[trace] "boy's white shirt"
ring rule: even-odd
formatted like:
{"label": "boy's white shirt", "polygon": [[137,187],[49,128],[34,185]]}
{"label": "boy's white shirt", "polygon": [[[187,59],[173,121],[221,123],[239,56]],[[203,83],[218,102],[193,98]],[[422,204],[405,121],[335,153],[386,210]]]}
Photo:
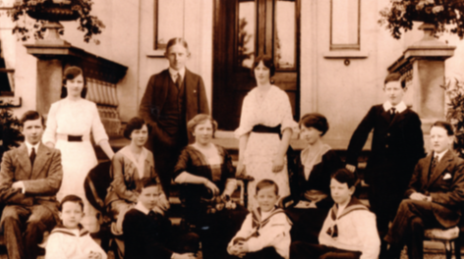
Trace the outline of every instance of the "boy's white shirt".
{"label": "boy's white shirt", "polygon": [[396,105],[394,106],[392,105],[390,101],[385,101],[387,102],[383,103],[383,107],[385,111],[389,111],[391,108],[395,107],[397,113],[400,113],[406,110],[407,108],[406,104],[402,101]]}
{"label": "boy's white shirt", "polygon": [[91,238],[90,234],[87,230],[83,229],[76,231],[72,229],[68,229],[64,227],[56,227],[51,233],[48,239],[46,246],[46,250],[45,259],[87,259],[91,251],[97,253],[101,253],[101,259],[107,259],[107,256],[103,249]]}
{"label": "boy's white shirt", "polygon": [[[289,249],[291,241],[290,232],[291,226],[290,222],[285,213],[278,213],[270,216],[268,224],[258,230],[259,236],[250,238],[245,242],[247,243],[249,252],[256,252],[268,247],[274,247],[277,253],[287,259],[289,258]],[[228,251],[232,248],[234,240],[239,237],[243,238],[247,238],[257,231],[257,228],[252,226],[253,221],[253,217],[252,213],[248,213],[240,229],[230,242],[228,246]],[[261,222],[267,218],[262,217]],[[270,215],[273,212],[264,214]]]}
{"label": "boy's white shirt", "polygon": [[[336,221],[331,216],[333,208],[330,210],[321,230],[319,236],[319,243],[322,245],[328,246],[350,251],[358,251],[362,253],[360,259],[377,259],[380,252],[380,239],[377,231],[375,215],[367,209],[355,210],[350,211],[349,205],[344,208],[342,213],[338,213]],[[329,229],[336,224],[338,231],[338,236],[334,238],[327,233]]]}

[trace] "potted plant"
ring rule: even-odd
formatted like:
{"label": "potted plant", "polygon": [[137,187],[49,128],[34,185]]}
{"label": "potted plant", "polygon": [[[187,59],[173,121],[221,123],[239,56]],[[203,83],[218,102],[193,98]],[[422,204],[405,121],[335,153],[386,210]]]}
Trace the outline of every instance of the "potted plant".
{"label": "potted plant", "polygon": [[455,139],[454,148],[458,153],[460,157],[464,157],[464,82],[455,79],[454,85],[450,79],[446,84],[441,86],[445,91],[446,95],[448,98],[446,117],[448,121],[452,124],[455,132]]}
{"label": "potted plant", "polygon": [[[59,33],[62,34],[62,27],[59,23],[59,21],[67,21],[78,20],[79,24],[78,30],[84,32],[84,41],[89,42],[94,35],[101,33],[101,29],[104,28],[104,24],[97,17],[90,14],[93,4],[92,0],[16,0],[13,7],[8,12],[12,19],[17,24],[12,33],[17,33],[23,41],[27,40],[32,32],[33,32],[35,39],[43,39],[46,28],[55,28],[59,29]],[[24,19],[21,24],[20,18],[25,16],[26,14],[35,19],[35,23],[31,26],[26,23]]]}
{"label": "potted plant", "polygon": [[445,32],[450,32],[458,35],[461,40],[464,36],[464,4],[462,0],[390,0],[389,6],[380,11],[381,18],[378,22],[382,25],[386,24],[386,28],[390,31],[392,36],[398,40],[402,35],[401,28],[405,32],[412,29],[413,21],[421,21],[427,24],[434,25],[433,36]]}
{"label": "potted plant", "polygon": [[0,162],[3,155],[3,153],[11,149],[11,148],[19,146],[19,142],[23,141],[23,137],[20,131],[20,123],[18,119],[14,116],[12,111],[10,107],[6,106],[0,106]]}

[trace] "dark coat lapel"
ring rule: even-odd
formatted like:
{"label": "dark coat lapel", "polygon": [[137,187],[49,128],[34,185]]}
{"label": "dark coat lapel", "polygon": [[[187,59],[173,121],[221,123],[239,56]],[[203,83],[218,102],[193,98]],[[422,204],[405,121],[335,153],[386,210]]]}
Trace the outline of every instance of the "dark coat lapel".
{"label": "dark coat lapel", "polygon": [[431,155],[427,155],[427,156],[423,161],[422,171],[420,176],[421,186],[423,187],[428,186],[428,174],[430,167],[432,159],[432,155],[433,153],[429,154]]}
{"label": "dark coat lapel", "polygon": [[159,98],[157,103],[159,104],[159,111],[161,112],[163,109],[168,93],[169,80],[172,80],[170,76],[169,70],[167,69],[162,72],[161,83],[160,92],[153,98]]}
{"label": "dark coat lapel", "polygon": [[48,159],[50,154],[50,149],[41,143],[39,146],[32,170],[31,180],[32,179],[36,179],[37,177],[40,173],[44,165]]}
{"label": "dark coat lapel", "polygon": [[451,162],[454,158],[454,156],[451,150],[448,150],[442,158],[437,166],[435,170],[432,171],[432,174],[429,181],[428,182],[427,188],[438,179],[447,168]]}
{"label": "dark coat lapel", "polygon": [[388,123],[386,124],[390,124],[391,120],[391,116],[388,110],[387,112],[382,105],[381,109],[382,109],[381,115],[383,119]]}
{"label": "dark coat lapel", "polygon": [[26,172],[28,178],[30,178],[32,171],[30,160],[27,149],[26,145],[23,142],[17,150],[17,157],[19,164],[23,169],[24,172]]}
{"label": "dark coat lapel", "polygon": [[403,111],[404,112],[398,113],[396,114],[393,119],[390,123],[390,127],[394,125],[398,122],[402,120],[403,120],[404,116],[404,114],[407,110],[407,109]]}

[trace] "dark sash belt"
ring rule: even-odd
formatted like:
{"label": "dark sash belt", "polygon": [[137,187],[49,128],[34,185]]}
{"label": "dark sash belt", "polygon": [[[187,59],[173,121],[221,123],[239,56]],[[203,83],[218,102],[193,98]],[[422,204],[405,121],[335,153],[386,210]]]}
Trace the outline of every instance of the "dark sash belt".
{"label": "dark sash belt", "polygon": [[255,125],[252,130],[252,132],[261,133],[271,133],[278,134],[280,139],[281,138],[282,138],[281,130],[281,126],[280,124],[275,127],[269,127],[259,124],[260,125]]}
{"label": "dark sash belt", "polygon": [[68,135],[68,142],[82,142],[82,135]]}

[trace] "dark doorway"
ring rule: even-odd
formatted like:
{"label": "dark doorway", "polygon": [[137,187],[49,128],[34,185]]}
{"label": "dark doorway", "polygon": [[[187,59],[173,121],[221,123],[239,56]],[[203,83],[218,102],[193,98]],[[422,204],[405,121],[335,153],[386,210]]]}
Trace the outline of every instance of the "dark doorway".
{"label": "dark doorway", "polygon": [[300,0],[214,0],[213,59],[213,115],[219,124],[219,128],[226,130],[235,130],[239,124],[242,102],[244,97],[256,84],[251,68],[255,55],[272,55],[276,66],[276,73],[273,79],[273,83],[286,91],[289,96],[295,119],[299,119],[299,56]]}

